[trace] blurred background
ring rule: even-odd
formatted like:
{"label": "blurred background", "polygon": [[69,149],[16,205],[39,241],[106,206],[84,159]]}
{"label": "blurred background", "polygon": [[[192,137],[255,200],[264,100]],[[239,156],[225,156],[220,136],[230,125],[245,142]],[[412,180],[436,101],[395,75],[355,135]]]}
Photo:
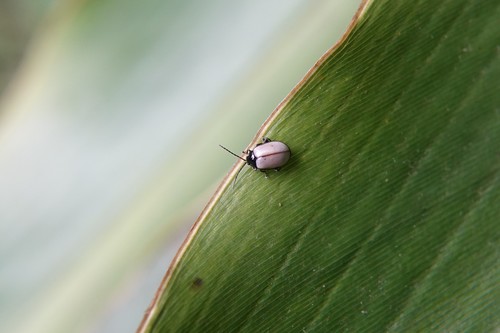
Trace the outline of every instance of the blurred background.
{"label": "blurred background", "polygon": [[323,53],[337,41],[346,29],[360,2],[343,0],[245,0],[241,1],[143,0],[1,0],[0,5],[0,332],[134,332],[180,244],[219,183],[235,162],[235,158],[217,147],[222,144],[238,153],[244,149],[272,111]]}

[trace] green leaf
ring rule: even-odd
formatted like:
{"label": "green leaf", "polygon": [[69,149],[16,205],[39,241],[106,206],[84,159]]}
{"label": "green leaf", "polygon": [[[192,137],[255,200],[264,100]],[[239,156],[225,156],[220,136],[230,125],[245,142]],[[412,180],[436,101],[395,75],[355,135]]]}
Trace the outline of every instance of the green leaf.
{"label": "green leaf", "polygon": [[288,143],[292,151],[292,160],[279,172],[270,174],[268,179],[246,167],[235,181],[234,175],[242,163],[237,166],[200,218],[170,271],[145,319],[141,332],[183,331],[196,332],[219,331],[267,332],[320,331],[328,332],[493,331],[499,327],[498,305],[500,193],[500,75],[499,42],[500,2],[464,0],[404,2],[378,0],[365,3],[346,38],[321,59],[318,66],[274,113],[256,137],[265,136]]}

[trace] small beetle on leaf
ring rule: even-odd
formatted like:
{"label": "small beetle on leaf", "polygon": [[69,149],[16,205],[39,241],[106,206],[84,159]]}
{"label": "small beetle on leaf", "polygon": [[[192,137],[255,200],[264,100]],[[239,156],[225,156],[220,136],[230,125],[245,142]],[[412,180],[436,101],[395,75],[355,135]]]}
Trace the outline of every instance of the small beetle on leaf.
{"label": "small beetle on leaf", "polygon": [[291,155],[291,152],[289,148],[285,143],[278,141],[273,141],[266,137],[263,137],[263,143],[258,144],[253,150],[242,151],[247,155],[245,159],[237,155],[221,145],[219,146],[238,158],[244,161],[255,170],[259,170],[265,173],[268,170],[273,169],[277,171],[288,162]]}

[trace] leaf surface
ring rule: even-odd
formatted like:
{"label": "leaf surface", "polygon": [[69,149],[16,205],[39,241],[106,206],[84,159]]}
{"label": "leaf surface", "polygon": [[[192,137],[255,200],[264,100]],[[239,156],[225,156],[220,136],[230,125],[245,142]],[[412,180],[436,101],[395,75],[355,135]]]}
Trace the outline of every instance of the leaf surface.
{"label": "leaf surface", "polygon": [[422,1],[411,3],[380,0],[366,3],[345,39],[328,53],[274,113],[258,135],[286,142],[292,150],[292,159],[282,170],[265,179],[263,174],[245,168],[232,186],[236,168],[201,217],[166,278],[142,328],[146,332],[186,331],[195,332],[218,331],[244,332],[339,331],[490,331],[498,329],[499,320],[494,304],[499,302],[498,288],[499,264],[498,258],[500,207],[499,167],[500,147],[500,78],[499,39],[500,3],[496,1]]}

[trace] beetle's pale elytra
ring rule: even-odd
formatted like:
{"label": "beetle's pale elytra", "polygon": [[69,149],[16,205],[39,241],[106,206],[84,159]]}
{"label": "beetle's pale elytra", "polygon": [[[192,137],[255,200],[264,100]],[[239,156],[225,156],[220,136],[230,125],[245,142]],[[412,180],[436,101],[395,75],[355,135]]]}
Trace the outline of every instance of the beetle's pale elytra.
{"label": "beetle's pale elytra", "polygon": [[272,141],[266,138],[264,140],[269,140],[263,143],[256,146],[253,151],[249,152],[250,162],[247,157],[247,162],[255,169],[261,170],[278,169],[285,165],[288,161],[290,157],[291,153],[289,147],[282,142],[278,141]]}

